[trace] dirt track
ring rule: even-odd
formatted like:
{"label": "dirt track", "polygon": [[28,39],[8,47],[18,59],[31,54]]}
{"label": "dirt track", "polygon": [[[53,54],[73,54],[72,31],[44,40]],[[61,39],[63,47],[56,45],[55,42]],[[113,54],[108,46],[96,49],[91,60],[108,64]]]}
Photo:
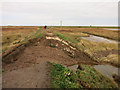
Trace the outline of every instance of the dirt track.
{"label": "dirt track", "polygon": [[49,71],[48,70],[47,63],[46,62],[42,62],[39,64],[31,65],[30,67],[18,69],[19,70],[8,71],[4,73],[3,74],[3,88],[49,88],[49,84],[50,80],[48,76],[49,72],[48,74]]}
{"label": "dirt track", "polygon": [[[22,53],[16,55],[15,61],[14,59],[11,63],[6,63],[6,61],[3,61],[3,67],[4,71],[3,76],[3,88],[49,88],[50,86],[49,68],[47,64],[48,61],[51,62],[59,63],[65,65],[70,65],[80,63],[93,64],[97,64],[97,62],[95,62],[85,54],[81,52],[73,50],[72,50],[74,53],[74,57],[71,57],[70,55],[71,53],[64,50],[64,48],[68,48],[70,50],[68,46],[64,44],[59,41],[51,40],[47,40],[44,38],[40,38],[30,45],[23,50],[22,49]],[[50,47],[51,44],[56,45],[57,43],[57,46],[55,47]],[[8,56],[14,56],[12,53]],[[6,60],[5,58],[4,60]]]}

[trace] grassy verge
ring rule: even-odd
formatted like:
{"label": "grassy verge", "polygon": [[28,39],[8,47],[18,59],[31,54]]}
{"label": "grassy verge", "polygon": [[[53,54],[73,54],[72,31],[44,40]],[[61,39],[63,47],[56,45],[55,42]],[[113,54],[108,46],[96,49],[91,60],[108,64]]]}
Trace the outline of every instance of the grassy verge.
{"label": "grassy verge", "polygon": [[77,46],[79,42],[79,36],[75,35],[71,35],[58,32],[54,32],[56,36],[57,36],[62,39],[63,39],[68,42],[69,42],[70,45],[75,47],[78,48],[78,46]]}
{"label": "grassy verge", "polygon": [[51,88],[117,88],[117,84],[111,80],[106,77],[103,76],[95,70],[94,69],[92,66],[84,65],[81,66],[85,69],[83,70],[77,70],[77,73],[74,73],[72,70],[68,69],[61,65],[60,64],[50,63],[51,67]]}
{"label": "grassy verge", "polygon": [[[66,36],[69,34],[66,34],[65,36],[61,34],[57,34],[55,35],[67,41],[74,43],[78,43],[80,41],[77,40],[73,40],[78,36],[69,35],[68,39]],[[70,37],[72,38],[69,38]]]}
{"label": "grassy verge", "polygon": [[51,80],[52,78],[51,83],[51,88],[77,88],[77,74],[73,73],[73,71],[68,69],[61,65],[60,64],[50,63],[51,67]]}

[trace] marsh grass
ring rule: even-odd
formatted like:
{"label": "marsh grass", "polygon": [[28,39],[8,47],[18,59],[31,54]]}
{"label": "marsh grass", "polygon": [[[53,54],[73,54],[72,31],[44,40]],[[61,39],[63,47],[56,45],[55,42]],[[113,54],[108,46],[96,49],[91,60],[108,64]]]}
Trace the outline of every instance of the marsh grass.
{"label": "marsh grass", "polygon": [[91,57],[95,59],[94,60],[98,61],[96,62],[102,62],[100,63],[105,62],[110,63],[116,66],[119,66],[118,57],[120,56],[117,54],[108,54],[110,55],[103,57],[105,56],[99,57],[101,56],[97,57],[97,53],[95,57],[95,53],[100,52],[102,51],[104,53],[103,51],[107,51],[114,50],[118,50],[118,46],[119,45],[110,43],[106,43],[102,42],[104,43],[95,42],[91,42],[87,40],[81,39],[79,43],[78,44],[78,48],[86,53]]}
{"label": "marsh grass", "polygon": [[[69,32],[67,33],[68,32],[63,33],[65,32],[55,31],[53,32],[59,37],[67,41],[73,46],[83,52],[84,52],[90,56],[90,57],[99,62],[107,62],[105,60],[107,59],[102,57],[96,58],[96,57],[94,53],[102,51],[113,50],[118,50],[118,44],[111,43],[101,42],[96,42],[83,39],[81,39],[79,35],[72,34],[74,35],[69,34]],[[113,60],[113,58],[109,58],[109,62],[107,63],[112,63],[113,65],[118,66],[118,62],[117,64],[118,58],[116,57],[115,59],[115,55]],[[116,56],[118,56],[117,53]]]}
{"label": "marsh grass", "polygon": [[21,29],[19,28],[18,27],[18,32],[13,30],[13,34],[12,32],[11,34],[12,30],[11,31],[7,30],[9,31],[4,31],[3,34],[2,39],[3,37],[2,42],[2,52],[3,52],[10,48],[11,47],[21,43],[29,43],[27,42],[29,39],[43,37],[46,32],[42,29],[44,28],[39,27],[41,28],[36,27],[38,28],[34,28],[32,31],[31,29],[26,31],[22,30],[22,27]]}
{"label": "marsh grass", "polygon": [[68,34],[73,35],[77,36],[76,35],[80,37],[89,37],[90,35],[85,33],[79,32],[74,32],[72,33],[68,33]]}
{"label": "marsh grass", "polygon": [[97,59],[99,62],[103,62],[103,61],[107,63],[110,63],[115,66],[120,67],[120,62],[119,61],[120,55],[115,54],[111,54],[106,57],[97,58]]}
{"label": "marsh grass", "polygon": [[38,27],[29,27],[25,26],[27,27],[21,26],[10,26],[8,27],[6,26],[2,28],[2,51],[4,51],[11,47],[12,46],[19,44],[20,42],[30,36],[37,31]]}
{"label": "marsh grass", "polygon": [[[92,35],[100,36],[103,37],[114,40],[118,40],[116,41],[120,40],[120,36],[119,35],[120,31],[110,30],[104,30],[104,29],[102,26],[101,28],[99,27],[94,28],[96,27],[89,28],[91,27],[86,28],[88,27],[84,28],[85,27],[63,27],[61,30],[59,27],[55,27],[55,28],[52,29],[54,30],[58,30],[56,31],[62,32],[64,29],[64,33],[66,31],[73,31],[75,33],[79,33],[80,32]],[[105,28],[107,28],[106,26]],[[109,26],[108,28],[110,28]],[[112,27],[111,26],[111,28],[112,28]],[[116,26],[116,28],[117,28],[117,27]]]}

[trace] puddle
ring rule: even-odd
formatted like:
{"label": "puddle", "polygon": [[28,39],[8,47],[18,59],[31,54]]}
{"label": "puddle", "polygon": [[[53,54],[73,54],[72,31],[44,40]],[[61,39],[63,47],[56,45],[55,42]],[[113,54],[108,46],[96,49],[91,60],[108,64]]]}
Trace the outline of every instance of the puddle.
{"label": "puddle", "polygon": [[[102,74],[102,75],[107,76],[108,78],[113,78],[113,76],[115,74],[117,75],[120,76],[120,73],[117,72],[120,72],[120,68],[115,67],[111,65],[94,65],[94,67],[93,68]],[[76,72],[77,71],[78,65],[72,65],[72,66],[68,66],[67,68],[73,70],[73,72]],[[119,70],[119,71],[118,71]]]}
{"label": "puddle", "polygon": [[120,29],[111,29],[107,28],[103,30],[113,30],[117,31],[120,30]]}
{"label": "puddle", "polygon": [[120,43],[120,42],[118,42],[114,40],[112,40],[102,37],[91,35],[88,37],[80,37],[80,38],[89,40],[90,41],[101,42],[114,43],[118,43],[116,44]]}
{"label": "puddle", "polygon": [[120,74],[117,73],[120,71],[120,68],[115,67],[110,65],[95,65],[94,68],[103,75],[108,77],[109,78],[114,78],[112,77],[114,73],[115,74],[119,76],[120,76]]}

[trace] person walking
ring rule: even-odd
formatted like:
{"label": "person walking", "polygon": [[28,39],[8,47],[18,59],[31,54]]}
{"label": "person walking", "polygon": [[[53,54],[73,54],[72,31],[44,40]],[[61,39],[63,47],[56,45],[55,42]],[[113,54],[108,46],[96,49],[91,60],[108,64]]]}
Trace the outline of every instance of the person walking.
{"label": "person walking", "polygon": [[44,28],[45,29],[48,27],[45,25]]}

